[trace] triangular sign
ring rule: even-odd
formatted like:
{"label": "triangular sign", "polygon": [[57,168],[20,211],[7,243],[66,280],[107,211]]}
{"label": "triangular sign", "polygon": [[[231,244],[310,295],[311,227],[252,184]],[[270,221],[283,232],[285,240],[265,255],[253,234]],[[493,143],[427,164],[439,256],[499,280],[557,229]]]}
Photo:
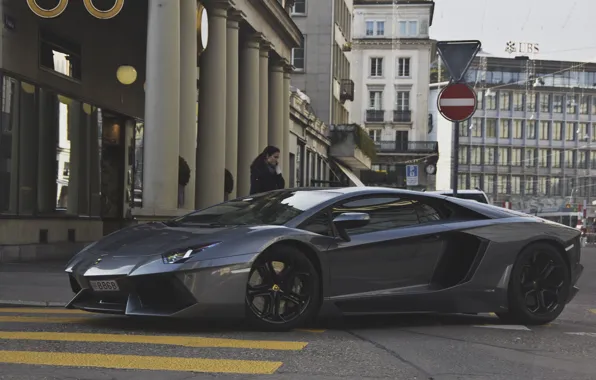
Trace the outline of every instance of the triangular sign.
{"label": "triangular sign", "polygon": [[460,82],[464,77],[468,69],[481,47],[481,42],[477,40],[472,40],[468,41],[441,41],[437,42],[437,49],[440,56],[454,82]]}

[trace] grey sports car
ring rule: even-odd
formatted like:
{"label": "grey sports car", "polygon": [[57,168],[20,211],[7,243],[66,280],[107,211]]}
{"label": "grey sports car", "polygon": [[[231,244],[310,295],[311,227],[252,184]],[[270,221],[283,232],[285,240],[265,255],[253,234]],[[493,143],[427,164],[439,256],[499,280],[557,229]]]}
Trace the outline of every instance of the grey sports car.
{"label": "grey sports car", "polygon": [[383,188],[352,187],[348,188],[317,188],[280,190],[232,200],[168,221],[137,225],[116,232],[86,247],[71,260],[66,269],[75,295],[66,308],[134,316],[159,316],[181,318],[244,318],[261,330],[283,330],[298,327],[317,315],[342,315],[409,312],[432,313],[474,313],[495,312],[499,317],[516,324],[544,324],[556,319],[578,291],[576,283],[582,272],[579,231],[544,219],[473,201],[435,194]]}

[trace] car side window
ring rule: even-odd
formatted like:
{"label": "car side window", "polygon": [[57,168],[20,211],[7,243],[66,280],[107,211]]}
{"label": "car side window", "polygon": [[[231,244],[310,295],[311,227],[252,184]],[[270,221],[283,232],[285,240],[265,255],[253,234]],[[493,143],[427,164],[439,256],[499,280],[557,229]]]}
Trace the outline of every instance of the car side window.
{"label": "car side window", "polygon": [[397,197],[378,196],[374,197],[363,198],[341,204],[333,208],[332,213],[333,218],[344,212],[359,212],[368,213],[370,217],[370,221],[366,226],[347,230],[349,235],[354,235],[382,231],[401,227],[405,227],[419,224],[419,219],[417,209],[417,202],[410,200]]}
{"label": "car side window", "polygon": [[332,235],[331,231],[331,227],[328,212],[320,212],[307,221],[306,224],[301,227],[301,229],[315,233],[325,236],[330,236]]}
{"label": "car side window", "polygon": [[439,212],[432,207],[426,204],[418,203],[416,208],[418,216],[420,223],[427,223],[436,221],[441,220],[441,216],[440,216]]}

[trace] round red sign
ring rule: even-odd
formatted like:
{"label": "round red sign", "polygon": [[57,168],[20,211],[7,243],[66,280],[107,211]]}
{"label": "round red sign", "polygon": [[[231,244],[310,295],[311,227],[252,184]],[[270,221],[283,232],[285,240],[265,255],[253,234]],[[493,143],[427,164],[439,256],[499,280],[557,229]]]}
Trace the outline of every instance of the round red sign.
{"label": "round red sign", "polygon": [[464,121],[470,118],[475,113],[477,106],[477,99],[475,91],[469,86],[463,83],[447,85],[440,93],[437,102],[439,111],[443,117],[450,121]]}

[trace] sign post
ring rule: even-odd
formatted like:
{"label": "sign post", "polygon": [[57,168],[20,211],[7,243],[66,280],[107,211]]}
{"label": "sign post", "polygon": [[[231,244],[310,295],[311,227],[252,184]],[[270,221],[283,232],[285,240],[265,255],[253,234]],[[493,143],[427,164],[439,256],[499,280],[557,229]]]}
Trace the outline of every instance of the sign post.
{"label": "sign post", "polygon": [[419,182],[418,167],[418,165],[407,165],[406,168],[406,185],[409,186],[418,186]]}
{"label": "sign post", "polygon": [[481,42],[477,40],[466,40],[464,41],[441,41],[437,42],[437,50],[439,55],[451,77],[449,85],[442,90],[438,98],[438,109],[442,116],[448,120],[454,122],[453,143],[452,152],[453,156],[452,175],[452,182],[453,196],[456,197],[458,188],[459,154],[459,136],[460,122],[468,119],[475,113],[477,106],[477,100],[475,91],[463,82],[466,74],[473,60],[481,49]]}

